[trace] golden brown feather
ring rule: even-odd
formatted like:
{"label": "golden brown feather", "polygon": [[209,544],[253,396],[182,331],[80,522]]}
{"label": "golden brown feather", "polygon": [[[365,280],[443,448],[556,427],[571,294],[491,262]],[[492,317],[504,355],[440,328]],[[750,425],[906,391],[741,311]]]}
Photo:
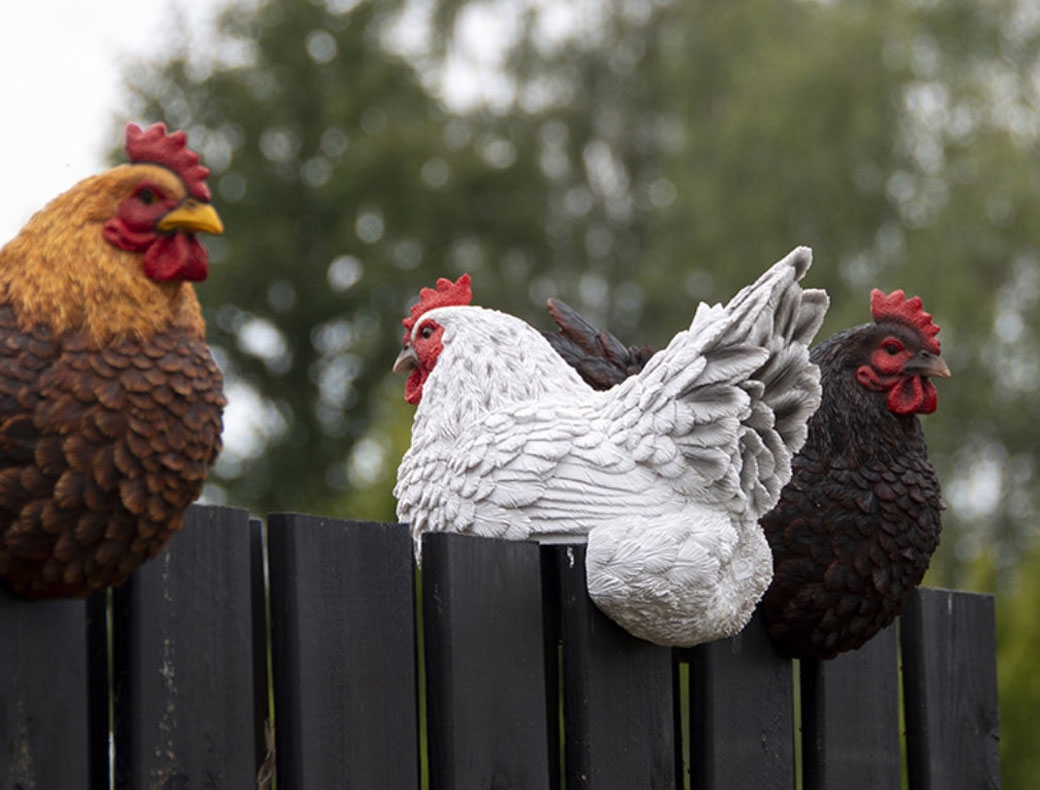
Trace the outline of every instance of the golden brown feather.
{"label": "golden brown feather", "polygon": [[54,200],[31,218],[19,234],[0,251],[0,302],[15,306],[21,329],[26,330],[34,323],[43,323],[57,333],[81,327],[98,346],[115,337],[130,334],[143,339],[172,324],[187,328],[197,337],[204,338],[204,324],[193,287],[186,281],[155,282],[141,275],[140,254],[115,248],[102,235],[103,224],[118,213],[119,204],[144,180],[166,188],[178,202],[187,198],[187,191],[175,174],[162,167],[147,164],[121,165],[101,175],[88,178]]}

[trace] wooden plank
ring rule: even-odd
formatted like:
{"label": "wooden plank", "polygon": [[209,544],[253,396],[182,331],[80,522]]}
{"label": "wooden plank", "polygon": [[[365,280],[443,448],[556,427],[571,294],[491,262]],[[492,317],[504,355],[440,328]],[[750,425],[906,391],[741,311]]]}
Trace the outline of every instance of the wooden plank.
{"label": "wooden plank", "polygon": [[58,788],[65,790],[85,790],[89,787],[87,625],[85,601],[23,601],[0,589],[0,787],[27,790]]}
{"label": "wooden plank", "polygon": [[804,790],[850,787],[881,790],[900,787],[902,773],[899,726],[899,665],[896,626],[892,624],[859,649],[842,654],[831,660],[801,660]]}
{"label": "wooden plank", "polygon": [[562,652],[560,575],[558,571],[557,547],[553,545],[540,545],[540,556],[542,591],[542,602],[545,691],[547,734],[547,753],[549,757],[549,785],[554,790],[559,790],[562,785],[564,751],[562,747],[562,735],[563,703],[561,695]]}
{"label": "wooden plank", "polygon": [[115,771],[117,788],[236,788],[255,786],[252,631],[248,516],[245,511],[220,507],[194,506],[189,509],[184,526],[162,552],[113,592],[113,654],[115,689]]}
{"label": "wooden plank", "polygon": [[769,638],[766,624],[761,612],[756,612],[748,626],[736,636],[695,647],[690,652],[691,726],[691,786],[700,790],[789,790],[794,784],[793,679],[792,663],[778,655]]}
{"label": "wooden plank", "polygon": [[91,786],[94,790],[109,790],[114,767],[111,763],[111,740],[113,723],[111,714],[113,674],[111,659],[109,625],[112,596],[111,588],[91,595],[87,600],[87,632],[89,705],[89,739]]}
{"label": "wooden plank", "polygon": [[562,605],[563,681],[567,788],[670,790],[677,787],[675,725],[676,718],[671,650],[634,637],[603,614],[588,598],[585,579],[585,545],[558,547]]}
{"label": "wooden plank", "polygon": [[257,784],[260,790],[267,790],[274,777],[273,702],[270,698],[270,635],[269,588],[267,570],[267,531],[263,521],[251,518],[249,522],[252,608],[252,643],[254,698],[254,749],[257,760]]}
{"label": "wooden plank", "polygon": [[411,540],[406,527],[296,515],[272,515],[269,519],[269,558],[277,779],[278,788],[418,788],[419,777],[414,620],[414,579]]}
{"label": "wooden plank", "polygon": [[1000,787],[998,744],[999,726],[996,669],[995,613],[993,596],[945,590],[919,589],[902,616],[901,637],[903,656],[908,769],[911,786],[917,790],[974,790]]}
{"label": "wooden plank", "polygon": [[432,534],[424,537],[422,571],[430,786],[432,790],[483,790],[490,788],[537,790],[549,787],[546,690],[539,549],[538,545],[447,534]]}

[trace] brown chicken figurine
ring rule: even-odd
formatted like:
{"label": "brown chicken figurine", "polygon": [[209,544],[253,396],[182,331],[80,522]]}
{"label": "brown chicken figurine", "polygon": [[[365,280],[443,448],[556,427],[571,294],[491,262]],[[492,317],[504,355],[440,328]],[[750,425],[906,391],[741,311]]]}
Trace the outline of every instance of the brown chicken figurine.
{"label": "brown chicken figurine", "polygon": [[222,233],[222,223],[209,201],[208,171],[189,148],[183,131],[167,134],[163,123],[144,130],[130,123],[124,144],[130,163],[83,180],[33,216],[17,236],[0,250],[0,576],[15,593],[32,598],[80,597],[122,582],[141,564],[158,553],[182,524],[186,508],[195,500],[220,449],[224,399],[222,376],[205,342],[205,324],[191,282],[206,278],[209,258],[196,233]]}

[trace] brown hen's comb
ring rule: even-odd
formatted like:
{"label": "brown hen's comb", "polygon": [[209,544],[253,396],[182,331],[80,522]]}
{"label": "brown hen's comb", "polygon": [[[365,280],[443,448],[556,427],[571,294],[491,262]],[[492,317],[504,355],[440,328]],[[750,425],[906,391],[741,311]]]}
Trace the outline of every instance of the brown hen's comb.
{"label": "brown hen's comb", "polygon": [[436,289],[426,288],[421,288],[419,301],[410,308],[410,317],[402,320],[402,324],[406,329],[404,338],[406,342],[417,319],[426,312],[436,308],[448,306],[465,306],[470,304],[472,297],[470,284],[471,280],[470,275],[462,274],[455,283],[445,278],[439,278],[436,284]]}
{"label": "brown hen's comb", "polygon": [[159,122],[144,130],[132,122],[128,124],[125,131],[125,150],[132,163],[153,163],[167,168],[179,176],[190,194],[194,197],[208,203],[212,195],[205,181],[210,172],[208,168],[199,164],[200,158],[197,153],[187,148],[187,135],[183,130],[179,130],[167,135],[165,124]]}
{"label": "brown hen's comb", "polygon": [[932,315],[923,310],[923,300],[917,296],[906,299],[904,291],[899,289],[886,296],[880,289],[873,289],[871,293],[871,311],[876,323],[883,320],[897,321],[911,326],[921,332],[925,349],[934,354],[940,354],[940,341],[935,337],[941,329],[932,322]]}

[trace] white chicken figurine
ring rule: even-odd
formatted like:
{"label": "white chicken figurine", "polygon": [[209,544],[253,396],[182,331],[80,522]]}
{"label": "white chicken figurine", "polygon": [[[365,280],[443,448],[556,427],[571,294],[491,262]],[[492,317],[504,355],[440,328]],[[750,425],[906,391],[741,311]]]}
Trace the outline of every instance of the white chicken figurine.
{"label": "white chicken figurine", "polygon": [[659,644],[688,646],[735,634],[744,627],[773,576],[770,549],[757,520],[774,505],[791,474],[791,458],[806,439],[806,423],[820,402],[819,370],[809,361],[808,346],[825,316],[828,300],[823,290],[803,289],[797,284],[811,265],[811,250],[799,246],[724,306],[700,305],[689,329],[681,332],[637,374],[605,393],[591,389],[534,328],[510,315],[470,305],[469,275],[423,290],[411,313],[394,371],[410,371],[405,399],[416,406],[411,444],[399,467],[395,491],[398,518],[409,523],[418,553],[423,533],[443,531],[518,540],[586,542],[586,581],[589,594],[600,609],[634,635]]}

